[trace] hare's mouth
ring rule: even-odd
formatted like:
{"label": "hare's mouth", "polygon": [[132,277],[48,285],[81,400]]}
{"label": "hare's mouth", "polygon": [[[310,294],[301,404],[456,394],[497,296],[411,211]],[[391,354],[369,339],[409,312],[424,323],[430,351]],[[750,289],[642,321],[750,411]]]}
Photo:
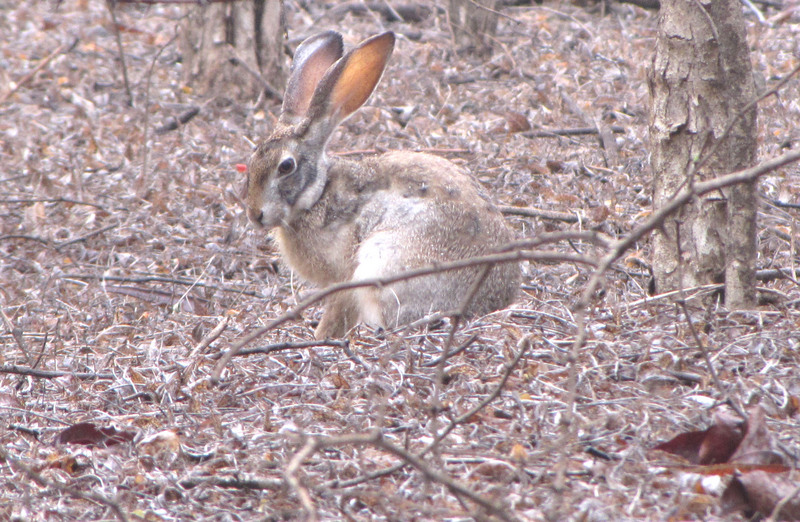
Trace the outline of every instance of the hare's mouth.
{"label": "hare's mouth", "polygon": [[264,219],[264,214],[263,210],[259,209],[247,208],[247,215],[249,220],[255,227],[260,228],[264,228],[263,217]]}
{"label": "hare's mouth", "polygon": [[250,221],[256,228],[263,229],[271,229],[285,224],[287,214],[286,209],[271,207],[265,208],[249,208],[247,214]]}

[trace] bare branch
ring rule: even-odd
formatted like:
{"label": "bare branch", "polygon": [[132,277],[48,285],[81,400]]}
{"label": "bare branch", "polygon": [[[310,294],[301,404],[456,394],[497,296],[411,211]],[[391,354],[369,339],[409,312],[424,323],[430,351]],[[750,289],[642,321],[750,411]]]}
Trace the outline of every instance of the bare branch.
{"label": "bare branch", "polygon": [[579,218],[577,214],[564,213],[562,212],[526,207],[500,206],[499,209],[503,214],[510,215],[515,215],[529,217],[533,217],[565,222],[570,223],[575,223],[579,222]]}
{"label": "bare branch", "polygon": [[263,299],[267,297],[257,292],[245,290],[240,288],[230,288],[212,284],[199,282],[195,280],[172,278],[157,276],[127,277],[121,276],[89,274],[83,274],[69,273],[62,276],[65,279],[90,280],[111,281],[133,283],[142,283],[153,282],[207,288],[223,292],[241,294]]}
{"label": "bare branch", "polygon": [[45,58],[32,70],[19,80],[15,86],[3,95],[0,98],[0,106],[6,101],[16,92],[22,87],[32,80],[31,79],[57,56],[65,51],[74,47],[78,41],[77,37],[74,41],[68,44],[63,44],[58,47],[50,54]]}
{"label": "bare branch", "polygon": [[[571,255],[554,252],[537,252],[525,250],[516,250],[510,252],[506,252],[469,258],[439,265],[410,270],[390,277],[366,279],[335,284],[319,291],[305,299],[291,310],[248,335],[233,345],[229,351],[220,359],[211,377],[212,382],[218,383],[224,368],[242,347],[280,325],[288,321],[297,319],[302,311],[332,294],[357,288],[368,287],[381,287],[396,282],[448,271],[474,267],[489,264],[496,264],[514,262],[525,260],[572,262],[595,267],[596,262],[588,256]],[[515,242],[513,246],[520,244]]]}
{"label": "bare branch", "polygon": [[[517,133],[528,138],[535,138],[558,137],[565,136],[588,135],[599,134],[600,130],[595,127],[583,127],[579,128],[569,128],[529,131],[525,131]],[[625,133],[625,128],[620,126],[611,126],[607,128],[613,133]]]}
{"label": "bare branch", "polygon": [[134,103],[134,99],[129,80],[125,56],[124,49],[122,43],[119,24],[117,20],[114,0],[106,0],[106,5],[111,17],[118,50],[124,85],[128,98],[128,105],[133,107]]}
{"label": "bare branch", "polygon": [[80,372],[56,371],[42,370],[14,365],[5,365],[0,367],[0,373],[17,374],[49,379],[69,376],[79,379],[113,379],[115,375],[108,373]]}
{"label": "bare branch", "polygon": [[186,489],[190,489],[199,486],[208,486],[247,490],[281,490],[285,489],[285,481],[277,479],[268,479],[243,475],[232,476],[234,477],[218,476],[200,476],[181,479],[177,484]]}

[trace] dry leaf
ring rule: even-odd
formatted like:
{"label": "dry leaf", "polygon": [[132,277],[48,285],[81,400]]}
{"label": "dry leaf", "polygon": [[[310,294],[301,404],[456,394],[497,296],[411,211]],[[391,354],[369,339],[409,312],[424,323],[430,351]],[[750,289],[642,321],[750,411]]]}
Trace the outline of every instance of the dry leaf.
{"label": "dry leaf", "polygon": [[723,512],[728,515],[742,510],[748,519],[754,518],[759,514],[763,517],[769,516],[774,510],[778,503],[791,495],[790,499],[784,504],[776,520],[800,520],[800,482],[788,480],[785,474],[774,474],[763,471],[753,471],[733,478],[723,494],[721,501]]}
{"label": "dry leaf", "polygon": [[143,452],[149,455],[160,455],[165,454],[170,455],[174,455],[179,452],[181,444],[180,438],[176,432],[172,430],[164,430],[148,437],[144,439],[140,442],[139,446]]}
{"label": "dry leaf", "polygon": [[93,423],[86,422],[76,424],[69,427],[62,431],[59,436],[59,442],[63,444],[76,444],[92,446],[106,447],[132,441],[135,435],[133,431],[119,431],[113,427],[103,427],[99,428]]}
{"label": "dry leaf", "polygon": [[714,416],[715,424],[706,430],[686,432],[681,434],[666,442],[657,445],[655,449],[681,456],[693,464],[708,465],[727,462],[734,453],[744,437],[743,422],[728,414],[719,413]]}

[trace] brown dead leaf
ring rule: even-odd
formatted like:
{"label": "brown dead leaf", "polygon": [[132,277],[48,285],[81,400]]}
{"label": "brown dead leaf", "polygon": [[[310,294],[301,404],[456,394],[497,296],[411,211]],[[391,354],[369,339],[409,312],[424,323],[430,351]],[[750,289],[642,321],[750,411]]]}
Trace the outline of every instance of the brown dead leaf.
{"label": "brown dead leaf", "polygon": [[721,412],[714,416],[715,424],[706,430],[685,432],[664,443],[659,444],[654,448],[673,454],[681,456],[693,464],[705,465],[716,464],[727,462],[734,453],[744,437],[743,428],[743,422],[729,414]]}
{"label": "brown dead leaf", "polygon": [[36,202],[26,207],[24,214],[25,229],[33,233],[38,233],[46,222],[46,216],[45,207],[42,202]]}
{"label": "brown dead leaf", "polygon": [[590,209],[589,214],[591,220],[595,223],[599,223],[604,222],[611,214],[611,210],[605,205],[600,205]]}
{"label": "brown dead leaf", "polygon": [[520,462],[525,462],[528,457],[528,453],[524,446],[519,443],[515,443],[510,452],[510,455],[513,460]]}
{"label": "brown dead leaf", "polygon": [[504,462],[492,461],[488,461],[480,464],[475,468],[473,473],[476,479],[478,477],[504,481],[512,479],[514,475],[514,469]]}
{"label": "brown dead leaf", "polygon": [[723,493],[721,501],[723,513],[729,515],[742,510],[747,518],[753,518],[759,515],[763,517],[770,516],[779,502],[788,499],[774,520],[800,520],[800,482],[791,480],[783,474],[779,475],[768,473],[764,471],[753,471],[734,478]]}
{"label": "brown dead leaf", "polygon": [[769,431],[765,421],[765,411],[759,405],[750,410],[750,414],[745,426],[745,436],[729,461],[737,463],[760,464],[783,464],[784,460],[781,454],[777,450],[773,436]]}
{"label": "brown dead leaf", "polygon": [[70,475],[76,475],[89,467],[89,464],[85,458],[78,459],[75,455],[59,453],[51,453],[47,458],[47,467],[51,469],[59,469]]}
{"label": "brown dead leaf", "polygon": [[337,388],[342,389],[349,389],[350,385],[347,379],[339,373],[331,374],[331,381],[333,385]]}
{"label": "brown dead leaf", "polygon": [[530,123],[525,115],[514,111],[507,111],[504,115],[506,122],[507,133],[512,134],[525,131],[532,129]]}
{"label": "brown dead leaf", "polygon": [[694,465],[705,466],[705,470],[695,469],[697,473],[714,474],[731,474],[742,470],[743,466],[764,471],[780,472],[785,470],[784,457],[776,450],[774,439],[766,427],[764,409],[757,406],[751,410],[747,421],[743,422],[737,417],[725,412],[718,412],[714,417],[714,425],[703,431],[693,431],[680,434],[669,441],[660,444],[653,448],[683,457]]}
{"label": "brown dead leaf", "polygon": [[151,455],[163,455],[174,456],[180,451],[181,443],[180,438],[176,432],[172,430],[164,430],[142,440],[138,447],[146,454]]}
{"label": "brown dead leaf", "polygon": [[77,444],[89,446],[93,446],[106,447],[132,441],[135,435],[133,431],[119,431],[113,427],[103,427],[99,428],[93,423],[85,422],[72,425],[61,432],[59,436],[59,442],[63,444]]}

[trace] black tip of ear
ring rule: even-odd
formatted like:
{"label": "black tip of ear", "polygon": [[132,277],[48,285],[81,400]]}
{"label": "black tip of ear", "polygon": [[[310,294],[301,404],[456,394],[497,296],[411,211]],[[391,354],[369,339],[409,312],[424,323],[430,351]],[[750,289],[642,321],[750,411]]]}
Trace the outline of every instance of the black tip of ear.
{"label": "black tip of ear", "polygon": [[303,41],[297,48],[294,55],[293,65],[304,63],[309,56],[324,48],[327,52],[332,54],[337,59],[343,55],[343,42],[342,35],[336,31],[332,30],[328,30],[310,37]]}

